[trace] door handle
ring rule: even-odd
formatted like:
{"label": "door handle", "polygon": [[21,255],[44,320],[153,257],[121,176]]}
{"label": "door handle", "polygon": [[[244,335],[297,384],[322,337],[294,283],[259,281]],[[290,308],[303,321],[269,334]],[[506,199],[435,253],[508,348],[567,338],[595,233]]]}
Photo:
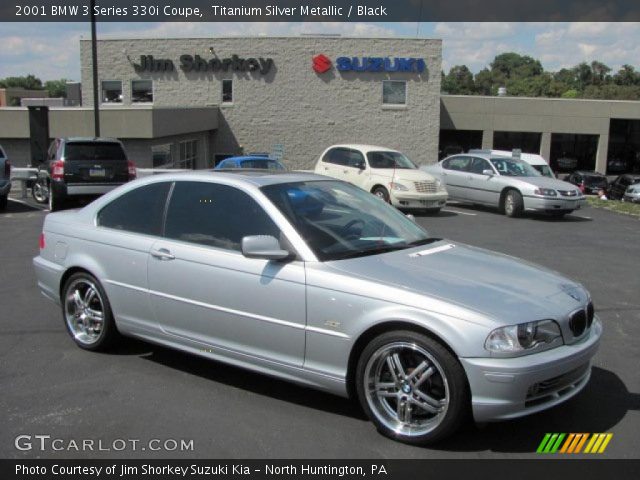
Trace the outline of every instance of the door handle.
{"label": "door handle", "polygon": [[344,175],[345,174],[348,174],[350,172],[347,170],[343,170]]}
{"label": "door handle", "polygon": [[329,167],[324,167],[324,170],[327,171],[329,170]]}
{"label": "door handle", "polygon": [[175,259],[175,256],[171,254],[169,250],[165,248],[161,248],[156,250],[154,249],[150,252],[153,257],[158,259],[161,260],[171,260]]}

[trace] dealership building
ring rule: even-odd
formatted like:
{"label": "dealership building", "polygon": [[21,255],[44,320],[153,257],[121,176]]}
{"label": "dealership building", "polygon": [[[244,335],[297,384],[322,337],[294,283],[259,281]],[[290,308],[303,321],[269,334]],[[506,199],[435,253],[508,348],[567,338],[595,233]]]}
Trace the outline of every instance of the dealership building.
{"label": "dealership building", "polygon": [[[101,135],[120,138],[139,167],[174,168],[210,168],[228,155],[262,153],[282,155],[283,162],[292,168],[310,169],[326,146],[337,143],[369,143],[399,149],[419,164],[432,163],[447,152],[477,148],[521,149],[526,152],[541,153],[552,164],[560,157],[575,157],[579,167],[607,172],[608,159],[619,156],[629,160],[629,169],[640,150],[640,102],[508,97],[449,96],[441,94],[442,40],[398,38],[353,38],[328,36],[164,39],[119,39],[98,41],[98,65]],[[50,107],[48,114],[49,137],[93,135],[93,88],[91,43],[84,39],[80,44],[82,107]],[[30,137],[30,112],[25,108],[0,108],[0,143],[18,166],[33,164],[38,155]]]}

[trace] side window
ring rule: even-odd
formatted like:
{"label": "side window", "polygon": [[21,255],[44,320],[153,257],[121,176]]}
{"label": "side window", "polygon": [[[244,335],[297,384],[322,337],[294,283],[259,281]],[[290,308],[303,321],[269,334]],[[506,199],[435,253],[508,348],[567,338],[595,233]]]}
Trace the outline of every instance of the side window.
{"label": "side window", "polygon": [[128,192],[117,198],[101,209],[98,215],[98,226],[105,227],[132,232],[158,236],[161,235],[164,209],[171,182],[162,182],[143,186]]}
{"label": "side window", "polygon": [[631,180],[630,179],[626,177],[622,177],[619,182],[624,187],[625,187],[631,184]]}
{"label": "side window", "polygon": [[356,169],[358,164],[364,164],[365,160],[363,155],[360,151],[354,150],[348,150],[344,149],[344,155],[346,160],[345,165]]}
{"label": "side window", "polygon": [[574,177],[574,181],[578,183],[582,183],[582,177],[579,175],[575,175]]}
{"label": "side window", "polygon": [[269,235],[279,237],[280,231],[258,203],[246,193],[234,187],[206,182],[176,182],[171,198],[166,218],[165,237],[229,250],[240,251],[242,237],[252,235]]}
{"label": "side window", "polygon": [[350,150],[342,148],[334,148],[328,152],[323,159],[324,162],[344,166],[348,166],[350,163]]}
{"label": "side window", "polygon": [[489,164],[485,159],[474,157],[471,162],[469,169],[470,172],[476,174],[482,174],[484,170],[492,170]]}
{"label": "side window", "polygon": [[471,161],[471,157],[454,157],[450,158],[443,163],[443,168],[448,170],[459,171],[467,171],[469,167]]}
{"label": "side window", "polygon": [[332,149],[328,151],[327,151],[323,158],[323,162],[325,163],[329,163],[336,164],[337,162],[338,157],[338,153],[337,153],[339,149]]}

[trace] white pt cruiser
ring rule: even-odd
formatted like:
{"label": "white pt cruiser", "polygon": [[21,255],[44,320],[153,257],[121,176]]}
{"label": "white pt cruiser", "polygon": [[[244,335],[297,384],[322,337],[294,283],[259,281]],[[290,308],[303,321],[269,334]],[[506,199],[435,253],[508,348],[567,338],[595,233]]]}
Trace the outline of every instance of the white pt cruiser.
{"label": "white pt cruiser", "polygon": [[334,145],[325,150],[316,164],[315,173],[346,181],[372,193],[398,208],[416,210],[424,210],[436,214],[446,203],[448,196],[446,189],[439,179],[421,170],[408,158],[400,152],[382,147],[367,145]]}

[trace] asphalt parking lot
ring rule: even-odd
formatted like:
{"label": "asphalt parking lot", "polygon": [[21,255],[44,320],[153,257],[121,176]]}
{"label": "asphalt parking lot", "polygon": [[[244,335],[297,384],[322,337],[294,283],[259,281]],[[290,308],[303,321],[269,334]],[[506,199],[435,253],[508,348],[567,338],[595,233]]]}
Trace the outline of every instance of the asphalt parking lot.
{"label": "asphalt parking lot", "polygon": [[[546,432],[613,432],[613,438],[602,458],[640,458],[640,349],[637,342],[640,337],[640,220],[589,207],[561,220],[542,217],[511,219],[487,209],[448,206],[440,215],[417,218],[433,235],[499,251],[547,266],[582,282],[590,291],[606,330],[589,385],[580,395],[555,409],[518,420],[475,428],[471,425],[452,438],[432,448],[409,447],[381,437],[353,403],[343,399],[145,343],[129,340],[111,354],[88,353],[76,347],[65,331],[59,309],[38,293],[30,259],[38,253],[37,245],[45,211],[10,200],[8,210],[0,214],[0,408],[3,418],[0,434],[0,458],[378,458],[484,458],[531,457]],[[150,439],[193,440],[193,451],[61,451],[18,451],[13,444],[17,435],[45,435],[68,440],[101,439],[108,447],[117,439],[139,439],[142,446]]]}

